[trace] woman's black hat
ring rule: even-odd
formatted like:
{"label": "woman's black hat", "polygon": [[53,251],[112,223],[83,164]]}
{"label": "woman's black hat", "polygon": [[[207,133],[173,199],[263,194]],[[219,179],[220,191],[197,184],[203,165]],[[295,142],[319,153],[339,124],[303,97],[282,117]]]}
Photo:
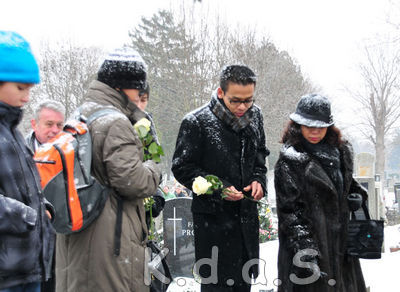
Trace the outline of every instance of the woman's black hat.
{"label": "woman's black hat", "polygon": [[334,124],[332,115],[331,114],[331,105],[329,101],[326,97],[316,94],[310,94],[308,95],[302,96],[296,107],[296,111],[290,115],[290,119],[298,124],[310,127],[323,128],[328,127]]}

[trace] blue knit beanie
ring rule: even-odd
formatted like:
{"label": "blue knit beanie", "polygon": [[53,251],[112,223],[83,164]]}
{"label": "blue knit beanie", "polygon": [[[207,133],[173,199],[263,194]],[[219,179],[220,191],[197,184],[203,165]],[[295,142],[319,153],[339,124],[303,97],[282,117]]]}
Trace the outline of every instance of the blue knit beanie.
{"label": "blue knit beanie", "polygon": [[39,67],[32,53],[29,43],[20,35],[14,32],[8,31],[0,31],[0,81],[8,82],[29,83],[34,83],[36,84],[40,82]]}

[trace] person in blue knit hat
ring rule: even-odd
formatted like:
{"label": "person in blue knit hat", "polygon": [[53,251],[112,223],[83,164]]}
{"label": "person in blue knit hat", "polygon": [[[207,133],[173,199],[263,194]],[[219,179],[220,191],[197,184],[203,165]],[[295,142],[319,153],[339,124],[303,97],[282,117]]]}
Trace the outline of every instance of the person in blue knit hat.
{"label": "person in blue knit hat", "polygon": [[29,43],[20,35],[14,32],[6,31],[0,31],[0,169],[0,292],[40,292],[40,283],[47,280],[50,276],[52,256],[54,247],[55,233],[50,221],[54,212],[53,208],[45,199],[41,190],[39,176],[31,152],[26,145],[23,137],[17,128],[23,113],[22,106],[28,102],[31,88],[40,81],[38,65],[32,53]]}

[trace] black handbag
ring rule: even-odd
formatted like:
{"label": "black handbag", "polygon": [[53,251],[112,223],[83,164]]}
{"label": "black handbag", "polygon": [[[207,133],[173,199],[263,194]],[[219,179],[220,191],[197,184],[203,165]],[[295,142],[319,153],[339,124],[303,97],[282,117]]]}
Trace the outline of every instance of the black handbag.
{"label": "black handbag", "polygon": [[357,220],[354,211],[351,212],[351,218],[348,225],[347,244],[347,254],[356,257],[366,259],[377,259],[381,258],[382,246],[384,235],[384,220],[372,220],[365,202],[363,202],[362,205],[366,220]]}
{"label": "black handbag", "polygon": [[[167,281],[162,281],[154,276],[152,275],[151,274],[151,279],[150,292],[166,292],[168,288],[169,284],[173,281],[165,256],[161,261],[161,262],[160,266],[156,268],[160,273],[166,277],[168,283],[164,283]],[[152,260],[159,254],[161,250],[155,241],[148,241],[147,244],[147,248],[148,246],[151,250],[151,260]]]}

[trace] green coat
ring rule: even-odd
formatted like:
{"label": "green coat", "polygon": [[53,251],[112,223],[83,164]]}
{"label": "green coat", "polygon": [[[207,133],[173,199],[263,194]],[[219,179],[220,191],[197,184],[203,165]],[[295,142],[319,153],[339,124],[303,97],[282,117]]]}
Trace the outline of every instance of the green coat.
{"label": "green coat", "polygon": [[160,172],[157,165],[152,161],[142,162],[143,158],[142,145],[132,125],[145,115],[134,104],[130,102],[118,92],[105,84],[95,80],[90,87],[84,103],[81,107],[82,113],[86,116],[101,108],[111,106],[119,110],[121,114],[111,114],[97,119],[89,126],[93,144],[93,158],[92,173],[100,182],[109,186],[124,199],[120,256],[115,257],[113,253],[117,203],[115,196],[111,193],[102,212],[98,219],[82,232],[70,235],[58,235],[56,253],[56,292],[99,292],[122,291],[148,292],[149,288],[144,285],[144,258],[146,243],[147,227],[145,221],[145,213],[143,198],[155,192],[159,184]]}

